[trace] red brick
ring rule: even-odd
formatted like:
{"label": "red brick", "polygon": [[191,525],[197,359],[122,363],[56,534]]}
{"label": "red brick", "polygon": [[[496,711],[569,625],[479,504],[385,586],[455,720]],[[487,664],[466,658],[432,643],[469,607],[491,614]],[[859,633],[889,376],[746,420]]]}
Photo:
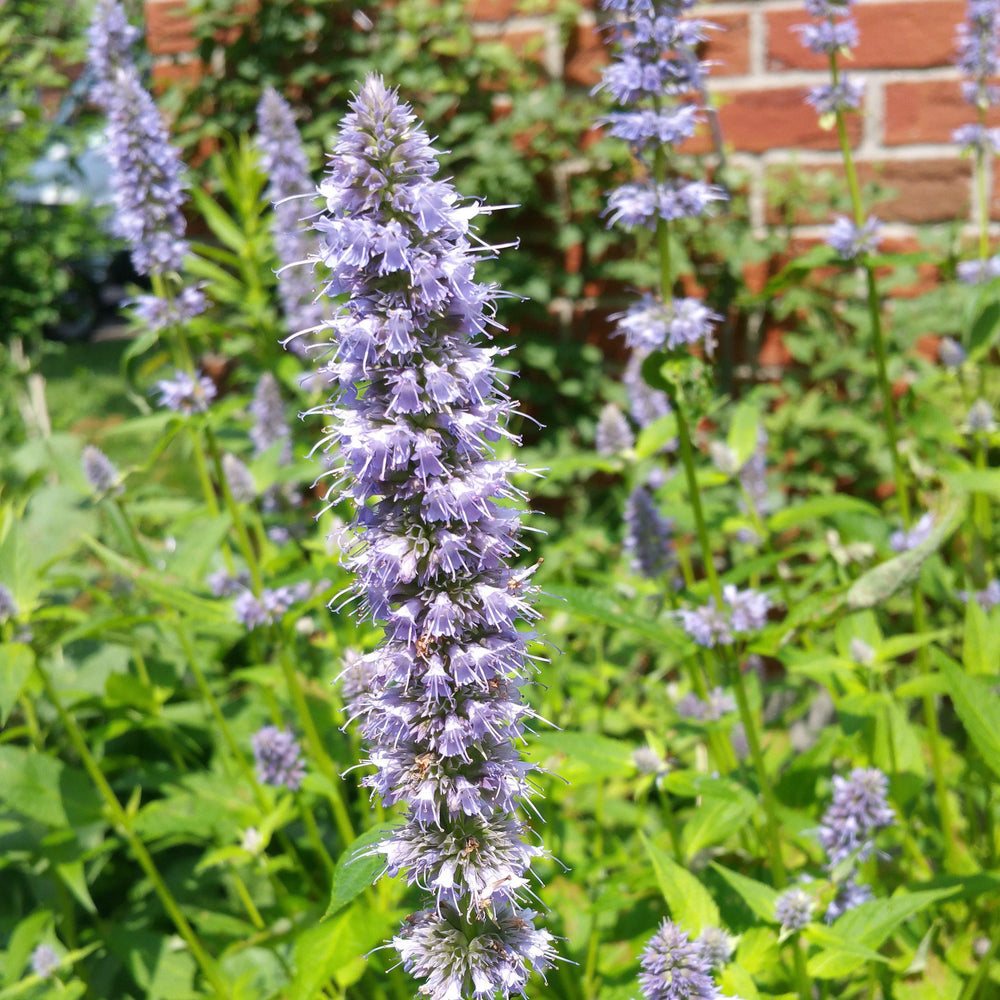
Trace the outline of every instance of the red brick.
{"label": "red brick", "polygon": [[[735,150],[753,153],[761,153],[780,148],[831,150],[839,147],[835,131],[821,129],[815,110],[805,103],[806,87],[787,87],[748,91],[718,92],[720,125],[724,142]],[[711,137],[706,127],[700,134],[683,146],[685,152],[705,152],[711,148]],[[847,119],[849,137],[853,147],[860,139],[862,124],[860,115],[851,114]]]}
{"label": "red brick", "polygon": [[[854,8],[859,31],[859,43],[851,60],[840,60],[843,67],[874,68],[919,68],[952,65],[954,60],[954,39],[956,26],[964,19],[964,4],[959,0],[907,0],[907,2],[863,3]],[[799,32],[792,30],[794,25],[808,23],[810,19],[803,9],[772,11],[767,14],[767,65],[769,69],[822,69],[828,65],[827,55],[812,53],[801,45]]]}
{"label": "red brick", "polygon": [[725,77],[745,74],[749,72],[749,15],[742,13],[734,14],[719,14],[711,16],[711,21],[719,26],[721,30],[711,32],[704,50],[704,58],[713,62],[712,75]]}
{"label": "red brick", "polygon": [[146,42],[148,50],[152,56],[182,54],[192,51],[195,47],[192,17],[184,13],[187,7],[187,0],[150,0],[145,6],[146,20]]}
{"label": "red brick", "polygon": [[154,65],[152,69],[152,89],[155,94],[159,95],[176,84],[186,88],[198,82],[203,73],[203,65],[200,60],[194,59],[183,63],[169,62],[161,62]]}
{"label": "red brick", "polygon": [[[885,87],[885,144],[892,145],[926,142],[951,142],[953,129],[976,120],[975,110],[962,99],[958,81],[915,81],[909,82],[887,83]],[[1000,108],[989,113],[986,120],[991,127],[1000,126]]]}
{"label": "red brick", "polygon": [[[969,183],[971,168],[969,160],[956,158],[952,159],[936,159],[893,161],[881,163],[858,163],[858,174],[863,185],[874,181],[887,190],[870,208],[883,220],[916,223],[944,222],[967,216],[969,211]],[[815,175],[822,171],[829,171],[830,167],[807,166],[794,168],[784,164],[768,169],[768,179],[779,180],[791,170]],[[815,204],[815,211],[801,211],[793,221],[799,223],[827,221],[833,213],[827,205]],[[768,205],[766,216],[768,223],[775,224],[779,222],[776,206]]]}
{"label": "red brick", "polygon": [[567,82],[588,87],[593,86],[601,80],[601,68],[609,62],[609,53],[597,26],[578,25],[571,31],[564,56],[564,75]]}

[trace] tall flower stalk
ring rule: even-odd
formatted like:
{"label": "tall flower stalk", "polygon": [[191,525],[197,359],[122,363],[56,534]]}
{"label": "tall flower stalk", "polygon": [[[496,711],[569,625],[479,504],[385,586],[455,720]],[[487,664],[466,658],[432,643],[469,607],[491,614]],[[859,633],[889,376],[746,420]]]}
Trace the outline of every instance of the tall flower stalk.
{"label": "tall flower stalk", "polygon": [[[901,455],[894,400],[888,376],[887,343],[883,328],[874,266],[870,254],[877,241],[878,220],[866,216],[858,177],[847,129],[846,114],[859,106],[862,90],[848,81],[840,68],[838,56],[858,42],[857,26],[849,14],[855,0],[805,0],[806,9],[817,21],[799,27],[803,43],[814,52],[827,54],[832,83],[811,90],[808,100],[827,118],[832,117],[841,151],[852,208],[852,219],[834,223],[827,240],[844,259],[856,261],[863,270],[872,342],[900,513],[905,531],[910,531],[914,522],[907,479]],[[937,800],[949,862],[954,864],[957,849],[954,823],[943,766],[943,748],[938,724],[936,700],[932,693],[925,693],[923,701]],[[919,585],[912,590],[914,630],[918,633],[926,632],[926,615]],[[924,673],[930,670],[926,646],[921,646],[917,654]]]}
{"label": "tall flower stalk", "polygon": [[323,301],[317,298],[310,258],[315,252],[315,234],[303,224],[303,216],[308,214],[309,198],[315,194],[315,186],[310,178],[305,150],[289,103],[273,88],[267,87],[257,106],[258,137],[257,141],[262,167],[268,178],[267,196],[274,206],[272,229],[277,253],[281,266],[278,272],[278,289],[286,322],[291,332],[310,330],[322,322],[324,312]]}
{"label": "tall flower stalk", "polygon": [[337,395],[319,410],[330,418],[325,447],[341,461],[328,497],[354,500],[356,544],[346,559],[355,572],[359,614],[382,624],[386,635],[375,655],[361,726],[375,773],[364,780],[387,805],[405,804],[405,822],[377,847],[392,875],[400,872],[430,895],[427,908],[409,917],[394,941],[405,967],[426,982],[420,989],[433,1000],[520,994],[532,969],[543,969],[553,959],[552,936],[533,927],[534,912],[522,907],[530,860],[542,853],[516,815],[531,794],[530,769],[515,748],[530,712],[519,695],[526,678],[527,637],[516,624],[538,617],[527,600],[531,571],[516,572],[508,563],[521,549],[519,516],[507,502],[519,495],[509,480],[517,464],[493,457],[492,443],[517,439],[504,427],[511,408],[492,363],[499,350],[481,343],[498,324],[493,315],[498,289],[474,281],[474,263],[492,250],[475,240],[469,223],[484,207],[462,201],[449,183],[434,180],[438,156],[409,108],[375,74],[366,79],[344,120],[320,191],[327,209],[317,220],[323,261],[331,273],[326,293],[349,296],[331,320],[333,358],[328,371],[340,386]]}

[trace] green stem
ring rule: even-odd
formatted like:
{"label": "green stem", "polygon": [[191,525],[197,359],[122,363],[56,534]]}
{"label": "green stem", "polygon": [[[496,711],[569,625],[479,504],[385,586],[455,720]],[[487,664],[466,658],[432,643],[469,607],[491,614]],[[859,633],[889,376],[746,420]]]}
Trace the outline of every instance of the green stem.
{"label": "green stem", "polygon": [[355,833],[342,794],[342,778],[326,751],[312,715],[296,670],[292,663],[283,637],[279,632],[276,637],[279,650],[279,661],[286,684],[298,717],[302,725],[308,752],[330,784],[329,796],[339,834],[345,847],[355,840]]}
{"label": "green stem", "polygon": [[765,824],[767,844],[775,887],[781,889],[787,885],[787,874],[781,850],[777,804],[763,757],[757,721],[750,707],[744,679],[738,664],[734,661],[731,665],[731,672],[740,718],[744,727],[752,761],[760,788],[765,811]]}
{"label": "green stem", "polygon": [[131,828],[129,819],[88,747],[85,737],[74,719],[66,710],[44,667],[36,659],[35,668],[67,734],[104,801],[114,823],[128,843],[133,854],[149,880],[167,913],[190,950],[202,972],[218,996],[228,999],[232,995],[226,982],[184,915],[158,870],[144,843]]}
{"label": "green stem", "polygon": [[310,842],[331,878],[336,866],[325,845],[315,818],[311,809],[303,796],[299,793],[297,800]]}

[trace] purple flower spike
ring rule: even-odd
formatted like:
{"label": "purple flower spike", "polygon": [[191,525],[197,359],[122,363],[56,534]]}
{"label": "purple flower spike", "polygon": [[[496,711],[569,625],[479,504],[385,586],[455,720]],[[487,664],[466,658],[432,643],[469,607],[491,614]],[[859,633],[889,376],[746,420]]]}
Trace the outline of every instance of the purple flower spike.
{"label": "purple flower spike", "polygon": [[269,179],[267,195],[274,206],[272,229],[281,268],[278,272],[278,288],[286,321],[293,332],[311,330],[323,321],[324,306],[316,297],[312,260],[317,248],[315,236],[303,223],[303,217],[312,214],[315,189],[308,171],[308,164],[302,141],[290,106],[273,88],[267,87],[257,107],[258,141],[262,167]]}
{"label": "purple flower spike", "polygon": [[614,456],[620,455],[633,447],[635,442],[631,429],[626,418],[618,406],[612,403],[608,403],[602,409],[595,432],[595,449],[599,455]]}
{"label": "purple flower spike", "polygon": [[294,791],[300,787],[305,775],[305,764],[302,759],[300,745],[291,732],[272,726],[265,726],[253,736],[252,745],[258,780],[261,784],[287,788]]}
{"label": "purple flower spike", "polygon": [[291,433],[277,380],[271,373],[267,372],[262,375],[256,386],[253,399],[250,405],[250,413],[254,420],[250,433],[256,455],[260,455],[274,445],[281,442],[280,460],[283,465],[291,461]]}
{"label": "purple flower spike", "polygon": [[819,840],[828,856],[828,867],[832,868],[853,855],[860,861],[869,857],[874,849],[873,838],[876,831],[893,823],[895,814],[887,802],[888,778],[877,768],[855,768],[846,779],[840,775],[833,777],[833,801],[826,811],[819,829]]}
{"label": "purple flower spike", "polygon": [[935,520],[933,513],[925,512],[909,530],[900,529],[892,532],[889,539],[890,547],[896,552],[901,553],[915,548],[929,538],[934,528]]}
{"label": "purple flower spike", "polygon": [[843,76],[836,84],[822,84],[813,86],[809,91],[806,100],[810,103],[822,117],[840,111],[856,110],[860,106],[864,91],[864,84]]}
{"label": "purple flower spike", "polygon": [[85,478],[96,493],[102,494],[119,495],[122,491],[120,484],[120,474],[117,468],[105,454],[100,449],[93,445],[86,445],[83,450],[81,458],[81,463]]}
{"label": "purple flower spike", "polygon": [[111,91],[108,101],[108,158],[110,162],[115,205],[114,223],[116,234],[129,242],[134,265],[140,273],[154,275],[178,270],[189,248],[184,236],[185,222],[180,209],[185,199],[182,184],[183,167],[178,153],[170,144],[168,134],[150,94],[141,85],[136,67],[129,64],[118,68],[110,83]]}
{"label": "purple flower spike", "polygon": [[786,890],[776,898],[774,906],[775,916],[784,931],[801,931],[812,921],[814,913],[814,903],[812,897],[804,890],[798,887],[794,887]]}
{"label": "purple flower spike", "polygon": [[17,617],[19,613],[19,607],[15,598],[9,588],[4,584],[0,582],[0,624]]}
{"label": "purple flower spike", "polygon": [[129,23],[124,9],[119,0],[97,0],[90,25],[87,30],[88,42],[88,65],[92,80],[90,96],[96,105],[106,110],[114,92],[114,82],[118,69],[132,65],[131,49],[141,36],[141,30]]}
{"label": "purple flower spike", "polygon": [[636,572],[649,579],[656,579],[671,571],[675,563],[672,538],[672,521],[661,514],[648,490],[640,486],[630,496],[626,505],[625,518],[627,529],[624,548],[631,554]]}
{"label": "purple flower spike", "polygon": [[638,979],[643,996],[648,1000],[721,1000],[722,995],[713,977],[713,959],[699,941],[692,941],[687,934],[669,920],[664,920],[645,948],[640,962],[641,968]]}
{"label": "purple flower spike", "polygon": [[520,496],[509,481],[516,464],[493,458],[491,443],[514,437],[504,427],[511,408],[493,366],[499,350],[481,344],[493,328],[497,289],[474,281],[476,258],[491,252],[472,237],[469,223],[483,208],[462,201],[450,184],[436,180],[437,155],[409,108],[374,75],[368,77],[344,118],[321,190],[327,209],[315,222],[322,237],[320,256],[329,271],[328,294],[348,296],[329,322],[335,336],[329,366],[340,392],[319,410],[328,416],[327,451],[341,463],[328,499],[355,501],[355,545],[344,558],[355,573],[360,615],[383,624],[386,638],[374,653],[344,670],[350,711],[358,717],[375,773],[363,780],[388,806],[401,801],[407,808],[405,822],[377,847],[391,870],[432,894],[427,908],[409,918],[393,941],[407,969],[426,980],[420,991],[432,1000],[521,995],[531,969],[542,970],[554,959],[551,935],[533,927],[534,912],[520,908],[530,862],[541,850],[525,843],[516,812],[531,793],[530,771],[515,749],[530,713],[519,692],[526,679],[527,637],[517,623],[538,617],[529,604],[531,570],[515,572],[509,563],[521,549],[520,518],[508,502]]}
{"label": "purple flower spike", "polygon": [[966,101],[985,110],[998,102],[997,88],[989,81],[1000,73],[1000,3],[995,0],[969,0],[967,7],[967,21],[958,27],[956,43],[958,67],[967,79],[963,85],[963,95]]}

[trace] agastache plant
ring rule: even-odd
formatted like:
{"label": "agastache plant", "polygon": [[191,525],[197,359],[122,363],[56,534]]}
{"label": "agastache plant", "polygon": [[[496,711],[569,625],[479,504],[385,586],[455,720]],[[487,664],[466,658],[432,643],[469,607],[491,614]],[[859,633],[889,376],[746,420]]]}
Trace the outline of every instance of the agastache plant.
{"label": "agastache plant", "polygon": [[[286,322],[292,331],[302,331],[317,326],[323,320],[324,308],[322,300],[317,298],[310,258],[315,252],[315,235],[303,222],[303,217],[312,213],[309,199],[315,195],[315,187],[309,174],[307,158],[291,107],[274,88],[267,87],[257,106],[258,137],[257,142],[262,167],[268,178],[267,196],[274,206],[272,225],[276,251],[281,265],[278,271],[278,289]],[[301,341],[297,339],[291,342],[293,346]]]}
{"label": "agastache plant", "polygon": [[986,116],[989,110],[1000,102],[1000,89],[993,82],[1000,70],[1000,3],[995,0],[969,0],[967,7],[967,20],[957,28],[957,64],[964,77],[962,88],[963,99],[975,109],[976,120],[953,130],[953,140],[974,157],[978,204],[979,241],[977,259],[960,263],[957,269],[958,279],[971,284],[988,282],[1000,274],[1000,256],[989,257],[988,229],[989,221],[989,201],[987,167],[992,158],[1000,149],[1000,129],[986,127]]}
{"label": "agastache plant", "polygon": [[373,74],[349,105],[320,192],[327,206],[315,223],[321,235],[320,257],[331,275],[325,292],[348,297],[331,318],[331,372],[340,391],[321,411],[331,419],[325,445],[341,462],[328,498],[354,500],[356,544],[346,559],[355,572],[360,615],[382,623],[386,634],[373,662],[361,727],[375,773],[364,780],[386,804],[405,803],[406,821],[374,849],[385,856],[388,873],[400,874],[429,893],[428,907],[409,917],[393,942],[406,968],[425,981],[420,991],[434,1000],[520,995],[532,969],[543,970],[554,957],[551,934],[533,927],[534,912],[522,906],[531,859],[542,854],[516,815],[534,789],[515,745],[530,714],[519,693],[526,678],[527,639],[517,622],[537,618],[527,599],[531,571],[514,571],[508,563],[521,549],[519,515],[507,502],[520,496],[509,480],[518,466],[493,457],[491,443],[517,440],[504,426],[512,408],[493,363],[500,350],[480,343],[494,329],[497,288],[474,281],[476,260],[494,251],[474,239],[469,222],[484,206],[462,202],[451,184],[436,180],[437,154],[409,108]]}

